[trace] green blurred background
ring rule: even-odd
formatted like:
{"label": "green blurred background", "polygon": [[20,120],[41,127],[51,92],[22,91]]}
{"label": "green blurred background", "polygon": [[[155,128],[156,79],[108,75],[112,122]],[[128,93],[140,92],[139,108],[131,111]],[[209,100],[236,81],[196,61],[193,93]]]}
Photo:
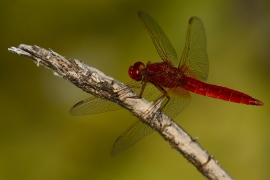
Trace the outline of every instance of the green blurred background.
{"label": "green blurred background", "polygon": [[184,46],[187,24],[190,17],[195,15],[201,18],[204,23],[207,37],[210,69],[208,83],[229,87],[246,93],[264,102],[266,106],[258,107],[236,104],[192,94],[191,104],[175,120],[193,136],[199,136],[199,143],[213,155],[226,170],[236,179],[270,179],[270,154],[270,125],[269,121],[270,87],[270,4],[262,0],[245,0],[195,1],[190,0],[182,1],[126,1],[120,0],[108,1],[57,1],[12,0],[1,2],[0,11],[0,44],[1,62],[0,78],[1,83],[0,120],[0,179],[56,180],[89,179],[203,179],[201,174],[156,133],[145,138],[133,147],[115,157],[110,156],[111,147],[117,138],[135,119],[130,113],[124,110],[90,116],[74,117],[69,114],[69,109],[77,102],[90,96],[67,81],[57,77],[50,71],[42,67],[38,67],[30,60],[8,52],[7,48],[21,44],[37,45],[45,48],[49,48],[62,55],[80,60],[123,82],[130,81],[127,72],[128,67],[136,61],[161,61],[148,34],[137,16],[138,10],[144,10],[154,17],[168,36],[180,57]]}

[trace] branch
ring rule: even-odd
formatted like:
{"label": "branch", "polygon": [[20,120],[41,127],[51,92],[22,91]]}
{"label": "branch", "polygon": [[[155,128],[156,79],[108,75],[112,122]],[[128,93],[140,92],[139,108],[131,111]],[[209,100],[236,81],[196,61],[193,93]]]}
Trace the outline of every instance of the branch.
{"label": "branch", "polygon": [[[126,98],[128,97],[137,96],[135,93],[122,83],[117,81],[94,68],[89,66],[78,60],[71,60],[56,53],[51,50],[47,50],[36,46],[32,46],[21,44],[18,48],[12,47],[8,49],[9,51],[28,58],[32,59],[38,66],[41,65],[54,71],[54,73],[63,78],[68,80],[81,89],[86,92],[94,95],[98,97],[107,99],[116,103],[128,110],[142,121],[160,133],[161,136],[167,141],[201,172],[205,176],[209,179],[222,180],[232,179],[220,166],[217,161],[204,150],[194,138],[193,138],[166,115],[159,111],[158,106],[153,107],[152,103],[149,102],[142,98]],[[150,108],[151,112],[145,114]]]}

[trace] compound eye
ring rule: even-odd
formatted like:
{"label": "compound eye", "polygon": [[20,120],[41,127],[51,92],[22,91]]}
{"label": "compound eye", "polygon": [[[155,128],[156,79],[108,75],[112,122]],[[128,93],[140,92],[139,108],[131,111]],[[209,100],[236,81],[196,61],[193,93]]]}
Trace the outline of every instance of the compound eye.
{"label": "compound eye", "polygon": [[138,81],[142,80],[142,71],[145,67],[145,65],[141,62],[137,62],[132,66],[130,66],[128,72],[130,77],[134,80]]}

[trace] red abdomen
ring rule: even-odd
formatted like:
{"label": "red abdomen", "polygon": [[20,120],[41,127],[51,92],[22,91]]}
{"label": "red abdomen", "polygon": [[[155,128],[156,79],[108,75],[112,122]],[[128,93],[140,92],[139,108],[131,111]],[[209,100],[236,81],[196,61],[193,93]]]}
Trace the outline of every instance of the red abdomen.
{"label": "red abdomen", "polygon": [[188,77],[184,77],[182,83],[182,87],[192,92],[206,96],[214,98],[232,102],[245,104],[250,105],[263,105],[263,102],[259,101],[260,100],[255,99],[248,95],[238,91],[224,87],[208,84],[192,78]]}

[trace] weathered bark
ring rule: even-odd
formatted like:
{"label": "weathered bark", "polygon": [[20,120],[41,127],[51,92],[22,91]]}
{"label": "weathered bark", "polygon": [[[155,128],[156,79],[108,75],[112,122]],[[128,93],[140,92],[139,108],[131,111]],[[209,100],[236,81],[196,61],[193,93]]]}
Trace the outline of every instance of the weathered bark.
{"label": "weathered bark", "polygon": [[[157,131],[167,141],[201,172],[205,176],[209,179],[222,180],[232,179],[220,166],[217,161],[204,150],[194,138],[193,138],[171,119],[158,110],[159,106],[154,106],[149,102],[142,98],[126,98],[137,96],[135,93],[122,83],[117,81],[94,68],[89,66],[78,60],[71,60],[56,53],[51,50],[47,50],[36,46],[31,46],[22,44],[18,48],[12,47],[8,49],[9,51],[31,59],[39,66],[41,65],[54,71],[54,73],[63,78],[68,80],[81,89],[86,92],[94,95],[114,102],[128,110],[142,121]],[[151,108],[151,112],[147,111]]]}

